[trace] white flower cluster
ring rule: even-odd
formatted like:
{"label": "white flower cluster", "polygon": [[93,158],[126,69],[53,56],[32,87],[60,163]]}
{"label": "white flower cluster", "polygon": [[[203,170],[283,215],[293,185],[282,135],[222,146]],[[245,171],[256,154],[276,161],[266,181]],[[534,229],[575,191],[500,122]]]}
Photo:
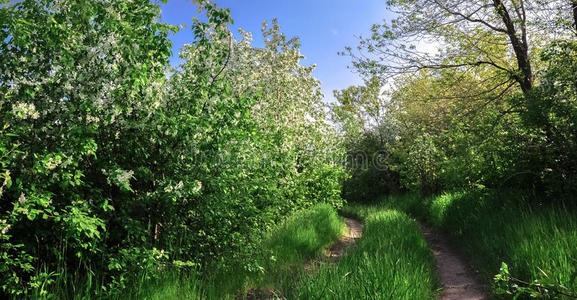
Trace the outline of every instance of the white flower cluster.
{"label": "white flower cluster", "polygon": [[46,169],[50,170],[54,170],[57,167],[62,164],[62,158],[59,156],[55,157],[51,157],[47,160],[45,161],[45,165]]}
{"label": "white flower cluster", "polygon": [[18,199],[18,203],[20,204],[24,204],[28,201],[27,200],[24,193],[21,193],[21,194]]}
{"label": "white flower cluster", "polygon": [[199,193],[201,191],[202,187],[202,182],[197,180],[196,180],[194,184],[195,184],[192,188],[193,192],[195,193]]}
{"label": "white flower cluster", "polygon": [[2,196],[3,192],[3,188],[9,183],[10,179],[10,172],[11,171],[7,170],[4,175],[4,179],[2,184],[0,186],[0,196]]}
{"label": "white flower cluster", "polygon": [[109,172],[104,169],[101,170],[103,174],[107,176],[107,183],[111,185],[113,184],[124,190],[131,191],[130,182],[131,178],[132,180],[134,176],[134,171],[130,170],[124,170],[119,168],[111,172]]}
{"label": "white flower cluster", "polygon": [[31,103],[17,102],[17,103],[13,105],[12,110],[13,114],[18,118],[22,119],[26,119],[30,118],[33,119],[37,119],[39,116],[39,114],[36,110],[35,105]]}
{"label": "white flower cluster", "polygon": [[117,170],[116,178],[115,178],[117,182],[121,185],[129,185],[129,181],[133,178],[134,172],[131,170],[127,171],[123,170]]}
{"label": "white flower cluster", "polygon": [[6,234],[11,227],[11,224],[7,224],[7,220],[2,219],[1,221],[0,219],[0,233],[4,235]]}
{"label": "white flower cluster", "polygon": [[180,191],[184,185],[185,184],[181,181],[179,181],[179,183],[173,186],[174,185],[169,185],[164,188],[164,191],[168,193],[169,193],[173,192],[179,196],[181,195]]}
{"label": "white flower cluster", "polygon": [[98,123],[100,120],[100,118],[95,116],[89,115],[87,116],[86,117],[86,123],[90,124],[91,123]]}

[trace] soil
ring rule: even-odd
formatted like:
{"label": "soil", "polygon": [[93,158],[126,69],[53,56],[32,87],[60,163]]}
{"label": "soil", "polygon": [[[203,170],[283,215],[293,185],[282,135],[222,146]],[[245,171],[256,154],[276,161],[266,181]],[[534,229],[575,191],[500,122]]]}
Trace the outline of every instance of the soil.
{"label": "soil", "polygon": [[346,229],[344,234],[340,238],[324,251],[324,255],[318,258],[309,261],[304,264],[304,269],[310,272],[312,271],[314,265],[319,265],[326,262],[333,263],[345,255],[348,250],[362,237],[363,226],[362,222],[358,220],[344,217],[344,220],[346,224]]}
{"label": "soil", "polygon": [[359,220],[348,218],[344,218],[347,228],[345,233],[341,238],[325,251],[325,256],[332,260],[336,260],[343,256],[346,252],[356,241],[362,237],[363,225]]}
{"label": "soil", "polygon": [[484,287],[475,274],[470,268],[465,258],[451,243],[447,236],[422,223],[421,227],[425,238],[435,257],[439,278],[443,288],[442,292],[439,299],[444,300],[474,300],[489,299],[485,292]]}

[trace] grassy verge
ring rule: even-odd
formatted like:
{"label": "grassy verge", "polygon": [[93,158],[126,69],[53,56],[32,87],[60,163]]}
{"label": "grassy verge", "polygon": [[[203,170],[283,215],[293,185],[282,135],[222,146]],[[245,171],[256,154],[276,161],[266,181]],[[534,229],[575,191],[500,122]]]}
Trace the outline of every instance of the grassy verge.
{"label": "grassy verge", "polygon": [[333,207],[327,204],[321,204],[296,213],[266,235],[263,244],[265,256],[262,261],[264,273],[254,281],[254,287],[262,289],[280,289],[293,279],[302,269],[305,262],[317,256],[344,233],[346,226],[344,222]]}
{"label": "grassy verge", "polygon": [[[344,222],[331,205],[327,204],[318,204],[308,209],[297,212],[266,233],[262,240],[262,244],[255,248],[257,264],[260,268],[259,272],[250,272],[241,268],[230,270],[225,274],[217,273],[207,282],[191,286],[179,278],[166,281],[166,285],[151,290],[155,292],[146,299],[183,299],[180,295],[184,294],[186,299],[233,299],[244,294],[249,290],[276,291],[293,280],[301,270],[306,261],[321,254],[323,250],[342,235],[346,227]],[[193,295],[187,298],[186,295]],[[190,291],[195,294],[187,293]]]}
{"label": "grassy verge", "polygon": [[[329,245],[340,237],[346,228],[345,223],[332,206],[327,204],[319,204],[308,209],[299,211],[295,213],[270,231],[262,238],[262,244],[254,246],[252,257],[255,265],[259,266],[259,271],[249,270],[241,267],[224,270],[205,271],[206,276],[201,277],[194,271],[186,268],[178,269],[172,267],[161,270],[152,278],[144,276],[122,291],[104,294],[102,288],[103,284],[97,274],[79,283],[71,279],[57,283],[49,292],[50,296],[57,299],[192,299],[233,299],[251,289],[274,290],[294,279],[306,261],[318,255]],[[31,295],[31,299],[47,299],[48,295],[37,293]],[[72,289],[75,294],[69,294]]]}
{"label": "grassy verge", "polygon": [[572,291],[577,291],[577,215],[562,207],[550,207],[542,205],[529,205],[524,201],[520,201],[520,194],[508,193],[456,192],[423,199],[416,195],[408,195],[389,197],[382,202],[384,206],[395,207],[420,217],[435,226],[449,232],[467,253],[485,281],[491,283],[494,275],[498,273],[502,262],[508,263],[512,276],[528,281],[537,280],[545,282],[555,282],[565,286]]}
{"label": "grassy verge", "polygon": [[189,299],[193,300],[200,299],[217,299],[218,292],[214,286],[207,285],[199,279],[194,271],[188,270],[178,270],[174,268],[167,268],[155,276],[154,279],[144,277],[123,290],[108,292],[106,294],[103,288],[104,284],[98,275],[92,276],[86,280],[76,281],[72,279],[68,279],[67,281],[61,280],[54,285],[51,289],[46,292],[42,293],[36,290],[26,298],[29,299],[60,299],[64,300],[97,299],[115,300],[132,299]]}
{"label": "grassy verge", "polygon": [[305,260],[313,257],[319,254],[328,245],[336,240],[344,233],[345,227],[344,221],[338,216],[336,211],[329,205],[325,204],[321,204],[306,210],[296,213],[278,227],[267,234],[263,246],[271,252],[276,262],[272,263],[271,267],[275,268],[299,265]]}
{"label": "grassy verge", "polygon": [[287,290],[288,299],[434,299],[436,288],[435,270],[432,255],[416,223],[402,212],[371,207],[357,206],[345,209],[348,213],[364,220],[365,224],[363,237],[357,246],[335,264],[322,264],[310,273],[302,273],[291,289]]}
{"label": "grassy verge", "polygon": [[175,299],[188,299],[192,300],[213,299],[216,297],[217,293],[216,287],[204,284],[191,272],[184,273],[180,272],[168,272],[159,279],[154,281],[147,281],[145,285],[140,286],[138,290],[118,296],[116,299],[143,299],[152,300]]}

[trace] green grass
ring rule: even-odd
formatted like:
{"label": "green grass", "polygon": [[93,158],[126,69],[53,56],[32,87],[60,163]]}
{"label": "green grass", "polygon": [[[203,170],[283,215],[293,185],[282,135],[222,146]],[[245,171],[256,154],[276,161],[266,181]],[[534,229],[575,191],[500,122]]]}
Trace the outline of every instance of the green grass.
{"label": "green grass", "polygon": [[[507,262],[513,276],[528,281],[544,278],[544,274],[573,291],[577,291],[577,214],[562,207],[523,204],[520,194],[509,193],[505,194],[465,191],[424,198],[414,194],[407,194],[387,197],[377,205],[350,204],[341,210],[342,214],[364,220],[365,225],[363,237],[347,255],[334,263],[323,262],[308,272],[302,268],[304,262],[317,256],[343,233],[344,222],[329,205],[320,205],[298,212],[266,234],[261,245],[262,254],[256,258],[263,271],[252,277],[242,270],[234,270],[224,278],[217,278],[210,283],[199,281],[198,277],[168,272],[155,281],[144,281],[115,299],[231,299],[238,295],[228,292],[224,294],[222,287],[227,285],[226,281],[241,281],[245,288],[273,289],[290,299],[434,299],[438,288],[432,255],[417,225],[406,213],[416,216],[436,227],[449,233],[470,258],[473,265],[487,283],[492,283],[493,276],[498,273],[501,262]],[[88,299],[86,288],[80,287],[75,299]]]}
{"label": "green grass", "polygon": [[138,290],[125,293],[115,298],[118,299],[141,299],[152,300],[175,299],[183,299],[198,300],[210,298],[215,298],[217,294],[216,287],[203,284],[193,273],[184,273],[168,272],[158,280],[142,282],[146,285],[141,285]]}
{"label": "green grass", "polygon": [[[414,194],[407,194],[387,197],[377,205],[351,204],[342,209],[341,214],[365,220],[363,237],[350,252],[335,263],[325,262],[315,266],[311,273],[301,268],[306,261],[315,257],[342,234],[345,224],[330,205],[320,205],[298,212],[267,233],[261,246],[262,254],[256,258],[263,271],[252,277],[241,269],[230,272],[226,277],[216,278],[209,282],[202,282],[195,276],[167,271],[160,279],[144,280],[115,299],[216,299],[233,298],[238,295],[224,289],[228,280],[243,283],[243,289],[273,289],[290,299],[431,299],[435,297],[438,285],[431,253],[416,223],[404,213],[413,215],[450,234],[471,259],[472,264],[487,283],[492,283],[493,276],[498,273],[501,262],[507,262],[513,276],[528,281],[544,278],[544,274],[573,291],[577,291],[577,214],[562,207],[523,204],[520,194],[509,193],[505,194],[465,191],[424,198]],[[79,285],[74,299],[88,299],[92,289],[100,285],[95,281],[84,286]],[[34,298],[43,298],[38,294]]]}
{"label": "green grass", "polygon": [[528,281],[544,279],[543,272],[551,279],[577,292],[577,214],[563,207],[554,207],[536,204],[528,205],[522,198],[521,193],[486,193],[470,192],[447,193],[439,196],[424,198],[410,194],[386,198],[383,202],[383,206],[396,207],[419,217],[437,227],[450,233],[471,259],[472,263],[487,283],[491,283],[494,275],[498,273],[502,262],[507,262],[512,276]]}
{"label": "green grass", "polygon": [[321,254],[323,250],[340,237],[346,228],[345,223],[330,204],[319,204],[307,209],[298,211],[266,233],[258,248],[259,254],[255,258],[261,268],[261,272],[247,272],[241,268],[231,270],[225,274],[217,273],[209,281],[199,285],[190,285],[177,277],[169,280],[163,285],[150,289],[153,293],[147,294],[146,299],[188,299],[187,295],[196,295],[192,299],[233,299],[244,294],[249,290],[277,290],[293,279],[302,268],[305,262]]}
{"label": "green grass", "polygon": [[[332,206],[327,204],[319,204],[305,210],[298,211],[264,235],[262,244],[255,247],[254,259],[261,268],[260,272],[249,272],[241,267],[229,269],[225,272],[219,271],[208,272],[201,280],[193,270],[177,270],[170,268],[159,270],[159,274],[152,279],[143,277],[125,290],[105,295],[101,292],[102,280],[97,279],[103,277],[96,274],[89,274],[88,279],[79,281],[71,277],[60,277],[48,291],[51,298],[58,299],[190,299],[233,299],[251,289],[277,289],[294,279],[306,261],[317,256],[328,246],[340,237],[346,228],[345,223]],[[36,293],[31,295],[31,299],[46,299],[47,295]],[[101,298],[94,295],[102,294]]]}
{"label": "green grass", "polygon": [[274,229],[268,232],[264,238],[263,245],[265,255],[262,259],[263,273],[257,278],[253,279],[253,288],[262,289],[271,289],[276,290],[281,289],[294,279],[303,268],[305,262],[320,255],[326,248],[343,234],[346,226],[343,220],[332,206],[325,204],[319,204],[309,209],[297,212]]}
{"label": "green grass", "polygon": [[133,286],[128,287],[124,290],[105,294],[102,288],[103,282],[99,280],[99,276],[91,276],[87,279],[82,281],[77,281],[71,278],[65,281],[59,278],[52,287],[46,291],[47,293],[36,290],[26,298],[35,299],[109,299],[115,300],[128,299],[189,299],[194,300],[199,299],[216,298],[217,292],[216,287],[206,285],[199,280],[194,271],[186,270],[177,271],[172,268],[161,271],[158,276],[153,279],[140,278]]}
{"label": "green grass", "polygon": [[333,207],[327,204],[321,204],[297,213],[290,217],[277,228],[268,233],[264,241],[263,246],[271,251],[275,261],[277,262],[273,264],[275,268],[301,264],[305,260],[318,255],[324,248],[337,239],[343,234],[346,227],[343,220],[337,214]]}
{"label": "green grass", "polygon": [[416,223],[405,214],[398,211],[382,209],[378,207],[355,206],[344,209],[348,214],[363,218],[365,225],[362,239],[349,253],[334,264],[328,263],[322,264],[310,273],[303,272],[291,288],[286,291],[287,299],[435,299],[437,285],[432,255]]}

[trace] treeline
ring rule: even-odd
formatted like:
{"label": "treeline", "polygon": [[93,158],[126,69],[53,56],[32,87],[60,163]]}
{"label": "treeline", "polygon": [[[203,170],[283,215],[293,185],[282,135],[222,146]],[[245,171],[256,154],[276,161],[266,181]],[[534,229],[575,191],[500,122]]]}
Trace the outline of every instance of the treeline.
{"label": "treeline", "polygon": [[[387,23],[374,25],[370,36],[361,40],[358,49],[348,48],[344,54],[352,57],[355,68],[368,79],[365,85],[346,89],[335,93],[338,102],[332,105],[333,118],[343,133],[350,159],[348,163],[353,176],[345,186],[345,196],[351,200],[372,201],[382,194],[405,190],[416,190],[428,195],[443,191],[469,189],[518,189],[540,202],[574,203],[573,196],[577,190],[577,21],[577,2],[568,0],[552,1],[440,1],[416,0],[412,1],[389,1],[389,8],[395,12],[395,19]],[[360,151],[377,162],[360,169],[356,160]]]}
{"label": "treeline", "polygon": [[346,49],[344,54],[352,57],[355,69],[367,78],[364,85],[351,87],[335,93],[337,100],[332,106],[332,118],[339,128],[348,154],[347,167],[352,176],[343,186],[343,197],[354,202],[373,202],[380,206],[401,210],[451,235],[452,240],[466,255],[493,297],[568,299],[575,297],[575,235],[577,176],[577,3],[573,0],[538,1],[530,0],[500,1],[391,0],[388,4],[395,18],[389,22],[374,25],[370,36],[362,38],[359,47]]}
{"label": "treeline", "polygon": [[253,47],[250,33],[233,34],[228,27],[232,21],[228,12],[209,4],[203,6],[204,21],[195,20],[191,27],[194,42],[181,49],[181,66],[171,68],[168,61],[172,46],[168,36],[180,28],[159,22],[160,7],[147,0],[79,1],[24,0],[15,2],[1,1],[0,18],[0,175],[0,295],[36,295],[76,293],[87,282],[93,285],[86,296],[107,296],[131,287],[136,280],[151,279],[173,268],[182,268],[207,275],[242,269],[249,273],[263,271],[256,261],[263,232],[296,210],[323,202],[339,208],[344,169],[333,160],[340,153],[335,132],[327,121],[318,81],[310,75],[314,67],[302,66],[298,40],[285,38],[276,22],[263,28],[264,48]]}

